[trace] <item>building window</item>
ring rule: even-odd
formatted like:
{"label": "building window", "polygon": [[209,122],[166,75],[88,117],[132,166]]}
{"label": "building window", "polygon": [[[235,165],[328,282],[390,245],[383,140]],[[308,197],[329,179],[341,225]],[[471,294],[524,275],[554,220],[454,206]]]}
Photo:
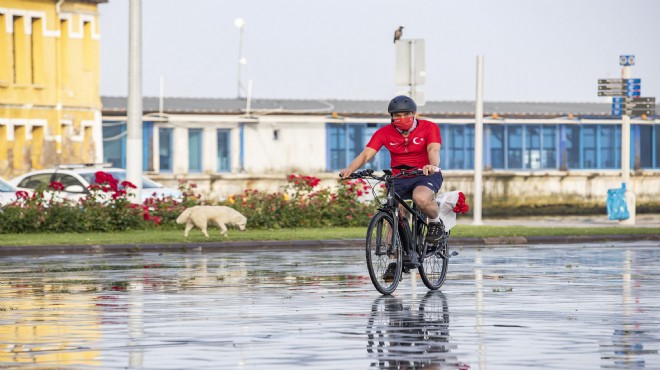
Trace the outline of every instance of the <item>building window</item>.
{"label": "building window", "polygon": [[143,121],[142,129],[143,145],[142,151],[143,161],[143,171],[154,171],[154,139],[153,141],[154,133],[154,121]]}
{"label": "building window", "polygon": [[231,170],[230,155],[230,129],[217,129],[217,172],[228,172]]}
{"label": "building window", "polygon": [[327,164],[328,170],[339,170],[345,168],[345,163],[347,163],[346,156],[346,125],[337,125],[327,124],[328,156],[328,162]]}
{"label": "building window", "polygon": [[14,80],[14,84],[27,85],[31,83],[31,75],[30,50],[29,50],[25,32],[25,19],[21,16],[13,16],[13,58]]}
{"label": "building window", "polygon": [[442,146],[441,151],[441,167],[448,169],[474,169],[474,125],[448,125],[441,125]]}
{"label": "building window", "polygon": [[159,165],[160,163],[159,172],[172,172],[173,168],[173,128],[159,128]]}
{"label": "building window", "polygon": [[[490,135],[491,161],[491,168],[496,169],[505,169],[505,150],[504,152],[505,144],[505,127],[501,125],[490,125],[490,129],[491,137]],[[484,140],[488,140],[488,138],[484,138]]]}
{"label": "building window", "polygon": [[620,167],[619,152],[620,154],[620,145],[616,145],[620,140],[620,136],[617,137],[617,131],[619,131],[615,125],[600,125],[600,129],[599,164],[598,168],[604,168],[611,169]]}
{"label": "building window", "polygon": [[103,148],[104,162],[111,163],[113,167],[126,168],[125,158],[126,148],[126,124],[123,122],[104,122],[102,130],[103,136]]}
{"label": "building window", "polygon": [[565,158],[566,167],[572,169],[576,169],[581,168],[580,141],[580,127],[575,125],[565,126],[565,133],[564,144],[566,149]]}
{"label": "building window", "polygon": [[558,150],[557,148],[559,143],[558,136],[558,126],[552,125],[543,125],[542,128],[542,147],[541,168],[549,169],[550,168],[558,169]]}
{"label": "building window", "polygon": [[[368,123],[346,124],[345,125],[327,124],[328,150],[328,171],[339,170],[348,166],[349,162],[363,150],[373,134],[376,131],[383,126],[376,124]],[[383,146],[370,162],[366,163],[363,168],[370,168],[379,171],[390,167],[389,151]]]}
{"label": "building window", "polygon": [[522,145],[523,143],[523,133],[522,126],[518,125],[508,125],[507,128],[507,169],[523,169],[523,163],[522,159],[523,149]]}
{"label": "building window", "polygon": [[582,151],[581,149],[582,156],[581,161],[580,168],[588,168],[592,169],[597,168],[597,160],[596,156],[597,150],[596,146],[597,130],[597,125],[583,125],[582,128]]}
{"label": "building window", "polygon": [[92,23],[87,21],[88,22],[83,22],[83,66],[84,70],[88,71],[92,70],[94,51],[92,45]]}
{"label": "building window", "polygon": [[541,168],[541,129],[540,125],[526,125],[524,128],[525,145],[524,150],[524,168],[529,169],[536,170]]}
{"label": "building window", "polygon": [[32,76],[32,83],[36,85],[44,85],[44,64],[45,60],[44,56],[43,31],[43,22],[41,18],[33,18],[32,21],[31,48]]}
{"label": "building window", "polygon": [[0,54],[6,56],[1,58],[0,59],[0,87],[6,87],[10,83],[11,79],[11,64],[10,64],[13,60],[13,56],[9,57],[13,52],[9,37],[5,29],[6,19],[4,14],[0,14]]}
{"label": "building window", "polygon": [[655,125],[653,126],[654,134],[653,136],[654,140],[652,146],[654,154],[653,153],[654,162],[653,167],[656,168],[660,168],[660,125]]}
{"label": "building window", "polygon": [[635,163],[639,163],[639,168],[648,169],[660,167],[660,148],[657,147],[660,145],[660,125],[634,125],[632,128],[636,134],[637,139],[635,141],[635,156],[638,157]]}
{"label": "building window", "polygon": [[188,170],[191,172],[202,172],[202,129],[188,129],[188,149],[189,153]]}
{"label": "building window", "polygon": [[68,58],[69,50],[69,21],[65,19],[60,20],[60,24],[59,50],[60,62],[61,80],[60,84],[65,87],[67,84],[69,73],[69,56]]}

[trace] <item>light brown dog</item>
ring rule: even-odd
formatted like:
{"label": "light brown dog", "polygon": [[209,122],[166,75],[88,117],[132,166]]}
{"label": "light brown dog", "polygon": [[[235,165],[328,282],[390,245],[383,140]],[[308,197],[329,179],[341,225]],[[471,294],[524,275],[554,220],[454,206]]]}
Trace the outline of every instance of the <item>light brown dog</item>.
{"label": "light brown dog", "polygon": [[186,238],[193,227],[198,227],[206,237],[210,237],[207,231],[207,226],[209,221],[215,223],[221,230],[221,235],[227,236],[227,229],[226,225],[236,225],[241,231],[245,230],[247,219],[239,212],[229,207],[223,206],[197,206],[186,209],[176,220],[177,224],[186,224],[184,235]]}

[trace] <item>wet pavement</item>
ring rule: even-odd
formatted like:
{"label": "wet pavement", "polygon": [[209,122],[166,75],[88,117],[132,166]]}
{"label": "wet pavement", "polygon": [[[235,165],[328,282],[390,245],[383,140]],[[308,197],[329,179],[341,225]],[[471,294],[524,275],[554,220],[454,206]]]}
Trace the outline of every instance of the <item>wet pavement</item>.
{"label": "wet pavement", "polygon": [[603,369],[660,369],[660,249],[655,241],[588,245],[549,245],[487,248],[462,247],[450,263],[448,278],[441,292],[429,293],[416,274],[406,275],[393,296],[380,296],[370,283],[361,248],[324,248],[292,250],[251,250],[221,253],[149,253],[130,255],[99,255],[21,256],[0,258],[0,367],[47,368],[239,369],[243,368],[386,369]]}

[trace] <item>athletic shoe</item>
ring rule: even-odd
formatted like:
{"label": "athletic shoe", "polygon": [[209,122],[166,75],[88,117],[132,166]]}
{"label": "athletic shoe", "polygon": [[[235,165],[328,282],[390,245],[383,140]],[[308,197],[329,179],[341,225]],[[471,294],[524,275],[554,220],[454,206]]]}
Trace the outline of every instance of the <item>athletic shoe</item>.
{"label": "athletic shoe", "polygon": [[437,243],[441,238],[444,232],[444,226],[442,222],[429,222],[428,227],[427,234],[425,240],[428,243]]}

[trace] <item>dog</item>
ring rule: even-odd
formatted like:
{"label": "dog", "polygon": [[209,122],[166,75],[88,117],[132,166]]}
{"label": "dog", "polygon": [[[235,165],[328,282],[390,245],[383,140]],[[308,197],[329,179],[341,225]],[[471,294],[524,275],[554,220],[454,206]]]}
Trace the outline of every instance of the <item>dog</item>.
{"label": "dog", "polygon": [[210,220],[219,226],[221,230],[221,235],[228,236],[226,224],[238,226],[239,230],[244,231],[247,223],[247,218],[237,211],[232,208],[225,206],[197,206],[185,209],[176,220],[177,224],[186,224],[184,236],[188,237],[189,231],[194,227],[198,227],[207,238],[209,237],[207,230],[207,225]]}

